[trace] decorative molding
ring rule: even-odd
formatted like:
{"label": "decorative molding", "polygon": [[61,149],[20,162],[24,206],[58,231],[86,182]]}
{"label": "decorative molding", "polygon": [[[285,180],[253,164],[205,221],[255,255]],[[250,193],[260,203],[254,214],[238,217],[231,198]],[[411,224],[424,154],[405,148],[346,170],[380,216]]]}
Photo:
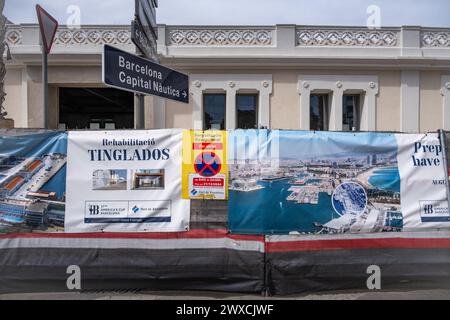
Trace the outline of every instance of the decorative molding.
{"label": "decorative molding", "polygon": [[131,44],[131,34],[130,30],[121,29],[117,30],[114,30],[110,28],[106,28],[102,29],[98,28],[93,29],[86,28],[79,30],[59,29],[55,37],[55,44],[64,45],[76,45],[89,44],[93,45],[114,44]]}
{"label": "decorative molding", "polygon": [[225,92],[227,96],[226,103],[226,123],[227,129],[235,129],[236,125],[236,95],[241,90],[254,90],[259,93],[258,120],[258,127],[270,127],[270,97],[273,87],[272,75],[256,74],[191,74],[190,79],[194,85],[191,88],[193,108],[193,124],[192,128],[198,130],[202,130],[203,126],[202,97],[204,92],[208,92],[208,90],[219,90]]}
{"label": "decorative molding", "polygon": [[20,45],[22,42],[22,30],[21,32],[20,28],[16,28],[11,26],[7,26],[6,39],[8,45],[13,46]]}
{"label": "decorative molding", "polygon": [[444,130],[450,130],[450,75],[445,75],[444,77],[443,75],[441,80],[442,84],[441,93],[443,97],[443,106],[442,104],[443,115],[442,126]]}
{"label": "decorative molding", "polygon": [[378,94],[378,85],[379,81],[377,76],[366,75],[299,75],[299,92],[301,95],[303,91],[324,90],[333,91],[335,87],[342,91],[351,90],[358,90],[372,93],[376,95]]}
{"label": "decorative molding", "polygon": [[341,30],[334,28],[327,29],[297,28],[296,34],[297,46],[349,46],[353,47],[357,46],[368,47],[396,47],[399,43],[399,31],[387,30],[386,31],[378,30],[358,29],[360,30]]}
{"label": "decorative molding", "polygon": [[[335,27],[283,25],[279,26],[171,26],[159,25],[158,53],[162,59],[191,59],[195,65],[204,65],[203,58],[224,59],[218,62],[223,64],[225,59],[253,59],[248,63],[259,65],[265,63],[264,59],[270,59],[270,63],[291,65],[291,60],[295,58],[313,59],[316,66],[323,59],[329,60],[331,64],[341,65],[341,59],[353,59],[358,66],[372,66],[375,59],[385,66],[401,66],[406,63],[410,68],[413,61],[398,59],[404,56],[416,58],[422,62],[415,62],[413,66],[422,66],[425,60],[432,69],[441,70],[447,68],[450,60],[450,29],[422,28],[384,28],[372,30],[362,27]],[[72,29],[62,25],[57,32],[54,54],[70,54],[73,62],[79,63],[84,55],[97,55],[101,53],[103,44],[111,44],[131,52],[136,51],[131,39],[131,27],[126,25],[87,25],[77,29]],[[26,60],[36,60],[40,54],[39,31],[38,25],[24,24],[20,25],[8,25],[6,37],[13,56],[27,55]],[[306,64],[309,62],[298,59],[295,64]],[[428,50],[436,47],[440,50]],[[99,59],[93,56],[88,59]],[[215,63],[213,60],[206,63]]]}
{"label": "decorative molding", "polygon": [[249,28],[244,29],[236,28],[231,29],[221,28],[207,28],[203,29],[183,28],[169,29],[169,39],[170,45],[177,46],[270,46],[273,42],[273,37],[274,29]]}
{"label": "decorative molding", "polygon": [[450,31],[423,31],[421,34],[421,39],[422,47],[429,48],[449,48],[450,46]]}
{"label": "decorative molding", "polygon": [[[124,27],[104,26],[100,26],[98,27],[84,27],[81,29],[76,29],[72,30],[66,27],[60,27],[57,32],[55,37],[54,44],[63,46],[70,45],[92,45],[101,46],[105,44],[120,45],[132,45],[131,36],[131,30]],[[6,39],[9,45],[13,46],[24,45],[24,31],[27,35],[27,39],[32,34],[28,34],[33,29],[27,26],[9,25],[7,28]],[[38,45],[38,40],[34,43]]]}

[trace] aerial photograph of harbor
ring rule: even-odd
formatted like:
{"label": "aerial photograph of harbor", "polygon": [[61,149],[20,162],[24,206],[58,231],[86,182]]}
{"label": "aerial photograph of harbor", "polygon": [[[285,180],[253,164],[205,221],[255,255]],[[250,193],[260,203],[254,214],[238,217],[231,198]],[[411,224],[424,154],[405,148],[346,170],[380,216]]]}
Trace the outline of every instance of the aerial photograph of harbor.
{"label": "aerial photograph of harbor", "polygon": [[[271,135],[277,134],[277,147],[276,158],[270,155],[251,157],[244,159],[230,158],[229,217],[230,229],[235,232],[277,234],[308,234],[398,232],[403,230],[403,219],[400,200],[400,179],[397,163],[397,144],[393,135],[365,133],[356,134],[350,133],[271,131]],[[249,139],[236,139],[243,142],[233,147],[241,150],[249,147]],[[266,145],[260,149],[271,150]]]}
{"label": "aerial photograph of harbor", "polygon": [[66,146],[64,133],[48,133],[46,134],[26,135],[3,137],[0,143],[2,150],[10,150],[10,152],[3,152],[0,156],[0,233],[21,232],[63,231],[64,227],[65,207]]}

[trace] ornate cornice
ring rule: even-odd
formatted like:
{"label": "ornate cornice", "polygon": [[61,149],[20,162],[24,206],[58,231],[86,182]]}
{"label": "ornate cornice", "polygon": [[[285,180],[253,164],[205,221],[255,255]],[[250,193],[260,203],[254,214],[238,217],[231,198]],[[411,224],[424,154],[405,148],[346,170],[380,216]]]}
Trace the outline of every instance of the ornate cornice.
{"label": "ornate cornice", "polygon": [[449,48],[450,46],[450,31],[422,31],[421,35],[421,39],[422,47],[429,48]]}
{"label": "ornate cornice", "polygon": [[222,28],[207,28],[203,29],[187,28],[171,28],[169,31],[169,45],[176,46],[269,46],[273,44],[273,35],[274,29],[262,28],[234,28],[230,29]]}
{"label": "ornate cornice", "polygon": [[[200,28],[192,27],[168,27],[168,33],[167,46],[274,46],[276,28],[264,27],[204,27]],[[366,28],[358,28],[296,27],[296,45],[305,47],[310,46],[323,46],[374,47],[400,47],[400,30],[390,29],[370,30]],[[131,30],[125,26],[95,26],[72,30],[66,27],[60,27],[55,38],[55,45],[75,45],[88,44],[92,45],[115,44],[131,44]],[[420,34],[421,48],[450,48],[450,29],[423,29]],[[23,45],[23,27],[19,25],[8,25],[6,35],[6,41],[11,46]]]}
{"label": "ornate cornice", "polygon": [[[361,27],[298,26],[294,25],[260,26],[171,26],[159,25],[158,53],[162,59],[183,57],[183,59],[196,58],[200,64],[200,58],[205,56],[227,59],[231,57],[237,58],[284,59],[302,58],[315,59],[353,58],[366,59],[382,59],[387,64],[398,64],[398,58],[406,56],[424,60],[439,59],[439,64],[432,67],[440,68],[450,63],[450,29],[416,27],[370,29]],[[60,26],[55,39],[54,53],[59,54],[85,55],[100,54],[104,44],[114,45],[131,52],[135,50],[131,37],[131,27],[126,25],[87,25],[77,29],[71,29],[66,26]],[[12,55],[18,57],[28,55],[24,59],[36,59],[30,56],[40,54],[39,28],[37,24],[7,25],[6,40],[11,49]],[[402,63],[410,64],[409,60],[403,60]]]}
{"label": "ornate cornice", "polygon": [[22,40],[22,33],[21,29],[13,26],[7,26],[6,36],[6,40],[9,45],[12,46],[16,45],[20,45]]}
{"label": "ornate cornice", "polygon": [[[76,29],[71,29],[64,27],[59,28],[56,34],[54,42],[57,45],[97,45],[110,44],[114,45],[131,44],[131,30],[124,28],[120,28],[108,26],[100,27]],[[15,46],[23,44],[23,35],[24,29],[20,26],[11,25],[7,27],[6,40],[10,46]]]}
{"label": "ornate cornice", "polygon": [[102,29],[98,28],[84,28],[80,30],[59,29],[56,35],[55,40],[55,44],[63,45],[74,44],[90,44],[94,45],[113,44],[131,44],[131,34],[130,30],[126,29],[119,29],[115,30],[110,28],[106,28]]}
{"label": "ornate cornice", "polygon": [[311,28],[305,28],[301,27],[296,29],[296,36],[297,46],[338,46],[361,47],[396,47],[399,43],[399,31],[389,30],[383,31],[385,30],[353,29],[341,30],[333,28],[327,29],[323,28],[319,29]]}

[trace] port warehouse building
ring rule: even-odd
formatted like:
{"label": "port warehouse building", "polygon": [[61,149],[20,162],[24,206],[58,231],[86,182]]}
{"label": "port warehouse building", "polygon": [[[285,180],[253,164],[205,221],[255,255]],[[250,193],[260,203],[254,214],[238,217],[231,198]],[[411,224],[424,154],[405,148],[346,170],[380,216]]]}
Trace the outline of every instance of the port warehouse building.
{"label": "port warehouse building", "polygon": [[[368,131],[427,132],[441,128],[450,130],[450,30],[413,26],[372,29],[361,27],[335,27],[287,25],[265,26],[176,26],[158,25],[158,54],[162,64],[190,75],[190,105],[147,96],[145,100],[145,125],[147,129],[158,128],[213,129],[264,128],[293,130]],[[59,28],[49,63],[49,125],[51,129],[126,129],[135,127],[135,98],[132,93],[104,87],[102,83],[102,48],[105,43],[133,53],[137,50],[130,40],[130,27],[117,25],[85,26],[79,29]],[[6,109],[16,128],[42,128],[44,124],[44,111],[42,106],[41,61],[38,26],[25,24],[18,25],[10,24],[6,35],[13,59],[7,62],[6,91]]]}
{"label": "port warehouse building", "polygon": [[[158,55],[162,64],[190,75],[190,105],[146,96],[146,111],[145,124],[147,128],[226,129],[263,127],[288,130],[381,131],[424,132],[450,128],[450,29],[434,29],[423,27],[384,28],[374,31],[363,27],[323,27],[286,25],[268,26],[169,26],[159,25]],[[101,54],[103,45],[108,44],[130,52],[136,52],[131,42],[129,26],[83,26],[78,30],[59,28],[49,63],[50,101],[49,124],[52,129],[115,129],[133,128],[135,120],[135,97],[130,93],[104,87],[101,78]],[[41,62],[38,25],[9,25],[6,35],[13,59],[7,62],[5,107],[17,128],[42,128],[44,124],[42,103]],[[349,264],[349,257],[366,267],[370,257],[398,257],[404,264],[398,265],[398,275],[404,274],[405,266],[432,265],[438,255],[441,266],[448,255],[445,250],[409,251],[393,249],[380,256],[380,250],[343,250],[340,256],[334,250],[302,255],[296,252],[275,254],[285,243],[251,241],[255,247],[275,250],[267,255],[275,266],[270,270],[277,283],[284,281],[286,288],[295,288],[302,280],[301,273],[292,272],[288,277],[283,271],[290,258],[300,259],[309,273],[318,258],[333,261],[329,266],[343,265],[338,271],[344,275],[357,274]],[[226,268],[221,270],[216,254],[198,250],[193,259],[203,263],[196,265],[193,281],[215,273],[219,279],[227,274],[233,261],[244,261],[245,269],[240,265],[237,271],[247,277],[245,283],[251,283],[256,276],[265,278],[255,261],[264,261],[260,250],[238,255],[226,250]],[[28,250],[27,261],[36,270],[30,261],[42,261],[42,254],[61,262],[60,251],[47,249],[62,244],[67,248],[84,243],[97,248],[82,252],[79,248],[66,249],[68,255],[79,256],[83,253],[99,253],[96,240],[89,239],[84,242],[50,238],[41,240],[45,249]],[[134,271],[129,262],[131,253],[144,258],[141,266],[158,265],[152,257],[160,257],[162,262],[173,253],[170,249],[160,253],[162,246],[159,242],[154,255],[145,242],[146,250],[127,250],[126,254],[116,255],[102,270],[119,265]],[[42,219],[45,208],[32,207],[29,217]],[[190,261],[185,252],[176,251],[176,261]],[[57,208],[50,211],[49,219],[63,219]],[[167,277],[168,264],[161,263],[160,279]],[[45,268],[42,279],[60,275]],[[178,239],[177,246],[190,245],[192,239]],[[108,249],[101,249],[102,257],[109,254]],[[180,263],[184,273],[189,268]],[[191,219],[197,219],[200,214],[193,214]],[[198,258],[207,256],[206,262]],[[304,248],[312,249],[307,242]],[[11,273],[16,280],[17,274]]]}

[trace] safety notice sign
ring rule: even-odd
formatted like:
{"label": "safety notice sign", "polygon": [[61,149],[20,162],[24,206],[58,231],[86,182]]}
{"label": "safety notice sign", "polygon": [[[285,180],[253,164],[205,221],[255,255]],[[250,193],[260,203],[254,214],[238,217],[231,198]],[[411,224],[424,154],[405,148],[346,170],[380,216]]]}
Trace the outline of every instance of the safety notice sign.
{"label": "safety notice sign", "polygon": [[190,199],[228,200],[228,190],[227,175],[228,171],[227,158],[227,131],[189,131],[187,130],[183,132],[183,199]]}

